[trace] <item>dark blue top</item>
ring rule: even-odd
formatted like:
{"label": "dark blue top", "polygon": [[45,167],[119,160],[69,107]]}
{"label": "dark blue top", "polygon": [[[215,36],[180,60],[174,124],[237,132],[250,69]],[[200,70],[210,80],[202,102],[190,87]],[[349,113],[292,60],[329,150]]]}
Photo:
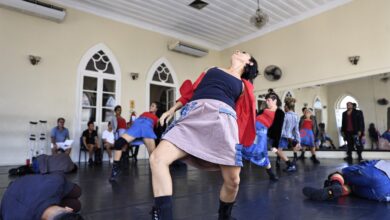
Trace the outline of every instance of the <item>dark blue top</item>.
{"label": "dark blue top", "polygon": [[64,175],[60,174],[51,174],[41,175],[37,175],[30,175],[18,178],[10,184],[4,194],[1,202],[0,213],[1,219],[6,220],[24,220],[28,219],[35,220],[40,220],[44,210],[53,205],[59,205],[62,199],[71,191],[75,184],[67,181]]}
{"label": "dark blue top", "polygon": [[235,103],[238,98],[242,92],[242,81],[232,75],[227,73],[220,69],[216,67],[209,69],[195,91],[191,101],[201,99],[213,99],[221,101],[227,104],[235,110]]}

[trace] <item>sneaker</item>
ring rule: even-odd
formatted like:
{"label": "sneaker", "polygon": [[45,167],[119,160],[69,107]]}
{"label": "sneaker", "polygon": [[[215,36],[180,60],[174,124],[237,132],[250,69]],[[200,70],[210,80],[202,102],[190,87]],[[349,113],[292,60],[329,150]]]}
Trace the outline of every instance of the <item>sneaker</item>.
{"label": "sneaker", "polygon": [[310,199],[320,201],[331,200],[340,197],[342,194],[342,188],[340,184],[334,184],[330,186],[322,189],[319,189],[311,187],[304,187],[302,191],[304,195]]}
{"label": "sneaker", "polygon": [[295,172],[297,170],[295,165],[291,165],[289,166],[283,170],[286,172]]}
{"label": "sneaker", "polygon": [[152,220],[158,220],[162,219],[160,217],[160,210],[155,207],[154,206],[150,212],[151,216],[152,214]]}

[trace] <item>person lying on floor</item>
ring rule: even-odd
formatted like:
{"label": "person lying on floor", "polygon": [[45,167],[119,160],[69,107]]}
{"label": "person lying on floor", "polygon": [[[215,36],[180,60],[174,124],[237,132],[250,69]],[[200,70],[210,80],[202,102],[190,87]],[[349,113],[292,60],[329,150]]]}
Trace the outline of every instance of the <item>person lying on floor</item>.
{"label": "person lying on floor", "polygon": [[384,202],[390,202],[390,160],[372,160],[370,161],[364,161],[358,164],[347,167],[342,169],[341,172],[336,172],[329,175],[327,180],[324,183],[324,188],[320,189],[311,187],[303,187],[303,194],[310,199],[315,200],[322,201],[336,199],[342,196],[346,196],[352,193],[353,194],[366,199],[374,200]]}
{"label": "person lying on floor", "polygon": [[35,220],[83,220],[83,217],[77,213],[81,208],[81,204],[78,199],[81,195],[81,188],[77,185],[71,182],[67,181],[64,175],[60,173],[55,173],[53,174],[47,174],[29,175],[21,177],[10,183],[3,195],[0,208],[0,219],[5,220],[24,220],[28,219]]}
{"label": "person lying on floor", "polygon": [[32,166],[25,165],[15,168],[9,170],[9,175],[12,176],[16,175],[20,176],[28,174],[45,174],[57,172],[69,173],[77,171],[77,166],[73,162],[68,154],[62,153],[58,153],[60,154],[48,155],[43,154],[33,158]]}

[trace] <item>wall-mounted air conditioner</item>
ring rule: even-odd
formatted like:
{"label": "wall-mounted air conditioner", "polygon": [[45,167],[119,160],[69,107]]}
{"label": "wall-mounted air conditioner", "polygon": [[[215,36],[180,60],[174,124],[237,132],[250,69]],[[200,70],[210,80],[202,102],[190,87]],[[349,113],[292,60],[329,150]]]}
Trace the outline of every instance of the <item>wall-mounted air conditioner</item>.
{"label": "wall-mounted air conditioner", "polygon": [[208,54],[208,50],[192,45],[178,41],[173,42],[169,43],[168,44],[168,49],[174,51],[197,57],[202,57]]}
{"label": "wall-mounted air conditioner", "polygon": [[34,0],[0,0],[0,7],[6,8],[14,10],[31,15],[36,16],[47,19],[57,22],[62,22],[65,18],[66,14],[66,10],[63,8],[49,4],[47,3]]}

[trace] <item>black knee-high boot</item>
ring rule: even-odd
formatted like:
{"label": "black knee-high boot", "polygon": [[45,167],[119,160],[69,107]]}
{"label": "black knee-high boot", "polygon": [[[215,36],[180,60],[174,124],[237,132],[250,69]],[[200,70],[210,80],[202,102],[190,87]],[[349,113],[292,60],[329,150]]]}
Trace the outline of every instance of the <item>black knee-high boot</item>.
{"label": "black knee-high boot", "polygon": [[120,161],[115,161],[114,159],[113,164],[112,170],[109,180],[111,182],[116,181],[116,180],[119,175],[121,170],[119,169],[121,169],[120,165]]}
{"label": "black knee-high boot", "polygon": [[154,205],[151,212],[152,218],[152,220],[171,220],[173,219],[172,206],[172,196],[163,196],[159,197],[155,197]]}
{"label": "black knee-high boot", "polygon": [[281,159],[280,156],[277,156],[275,164],[276,169],[280,169],[280,163]]}
{"label": "black knee-high boot", "polygon": [[270,180],[274,181],[278,181],[279,179],[276,175],[272,170],[272,168],[268,168],[267,170],[266,168],[266,171],[270,179]]}
{"label": "black knee-high boot", "polygon": [[294,156],[293,160],[294,164],[298,159],[297,152],[294,152]]}
{"label": "black knee-high boot", "polygon": [[231,203],[224,202],[220,200],[220,206],[218,211],[219,215],[219,216],[218,220],[237,220],[231,216],[232,209],[234,205],[235,202],[231,202]]}
{"label": "black knee-high boot", "polygon": [[305,160],[305,150],[303,150],[302,149],[301,154],[299,158],[301,160]]}

